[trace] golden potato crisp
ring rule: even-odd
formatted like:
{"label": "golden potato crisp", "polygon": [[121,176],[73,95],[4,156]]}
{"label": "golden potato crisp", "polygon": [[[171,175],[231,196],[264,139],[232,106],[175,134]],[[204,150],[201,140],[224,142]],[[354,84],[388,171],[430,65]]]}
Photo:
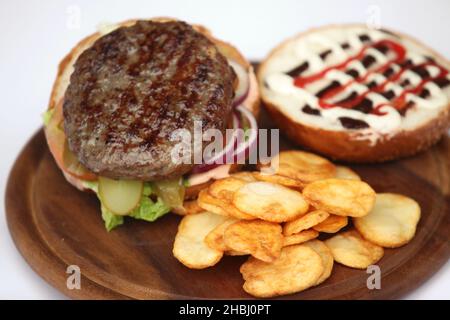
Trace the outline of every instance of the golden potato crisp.
{"label": "golden potato crisp", "polygon": [[324,268],[323,272],[319,278],[316,283],[316,285],[318,285],[323,282],[330,277],[333,267],[334,263],[334,259],[330,249],[321,241],[319,240],[313,240],[306,242],[303,244],[311,248],[317,252],[320,256],[321,257]]}
{"label": "golden potato crisp", "polygon": [[246,184],[246,182],[237,178],[229,177],[227,178],[218,180],[211,184],[208,189],[209,194],[216,198],[219,198],[225,200],[229,203],[231,203],[233,196],[235,192]]}
{"label": "golden potato crisp", "polygon": [[364,239],[362,237],[358,232],[354,230],[344,232],[340,233],[325,241],[325,243],[330,249],[333,255],[335,261],[352,268],[365,269],[370,265],[374,264],[380,260],[384,254],[383,248]]}
{"label": "golden potato crisp", "polygon": [[204,190],[200,191],[197,201],[198,205],[205,210],[212,212],[216,214],[221,215],[232,217],[239,219],[245,219],[250,220],[256,218],[239,210],[226,200],[214,197],[209,194],[208,190]]}
{"label": "golden potato crisp", "polygon": [[346,216],[359,217],[367,215],[374,205],[375,199],[375,191],[366,183],[361,181],[344,179],[325,179],[308,184],[303,190],[303,195],[311,205],[318,209],[337,215]]}
{"label": "golden potato crisp", "polygon": [[320,223],[329,217],[328,213],[322,210],[315,210],[309,212],[302,216],[291,221],[285,223],[283,227],[283,232],[286,236],[298,233],[304,230],[309,229],[316,225]]}
{"label": "golden potato crisp", "polygon": [[326,159],[320,156],[308,152],[291,150],[289,151],[283,151],[273,158],[272,161],[274,167],[278,167],[276,174],[298,180],[307,183],[318,180],[334,177],[336,170],[335,165]]}
{"label": "golden potato crisp", "polygon": [[308,204],[303,197],[301,193],[290,189],[283,186],[267,182],[251,182],[239,189],[235,194],[233,200],[233,204],[241,211],[249,215],[254,216],[266,221],[275,222],[283,222],[292,220],[308,211]]}
{"label": "golden potato crisp", "polygon": [[316,231],[311,229],[312,230],[305,230],[299,233],[294,234],[289,236],[285,236],[283,239],[283,247],[299,244],[303,243],[316,238],[319,236],[319,232]]}
{"label": "golden potato crisp", "polygon": [[335,233],[342,229],[343,228],[348,224],[348,217],[345,216],[331,215],[329,217],[322,222],[314,226],[313,229],[320,232],[329,233]]}
{"label": "golden potato crisp", "polygon": [[421,213],[421,209],[417,202],[412,199],[402,195],[389,193],[381,193],[376,195],[376,200],[374,208],[366,216],[359,218],[354,218],[354,224],[356,229],[360,232],[363,237],[371,242],[384,247],[395,248],[406,244],[414,237],[417,225],[420,219]]}
{"label": "golden potato crisp", "polygon": [[233,223],[227,227],[223,236],[226,247],[234,251],[250,254],[256,258],[263,261],[270,262],[274,261],[280,254],[283,242],[282,230],[281,225],[261,220],[253,220],[251,221],[241,221]]}
{"label": "golden potato crisp", "polygon": [[230,217],[229,218],[220,224],[210,232],[208,234],[205,238],[205,241],[207,245],[213,249],[219,250],[223,252],[229,251],[231,249],[226,246],[226,245],[224,241],[224,233],[227,228],[232,224],[240,220]]}
{"label": "golden potato crisp", "polygon": [[321,276],[324,269],[322,260],[320,256],[316,251],[305,245],[296,245],[283,248],[280,255],[274,262],[270,263],[264,262],[253,257],[251,257],[241,266],[240,271],[245,281],[243,288],[246,292],[256,297],[264,298],[271,297],[299,292],[315,285]]}
{"label": "golden potato crisp", "polygon": [[336,169],[335,178],[340,179],[358,180],[362,180],[361,179],[358,174],[351,169],[347,167],[343,166],[336,166]]}
{"label": "golden potato crisp", "polygon": [[212,249],[206,244],[204,240],[207,234],[228,218],[208,212],[207,212],[197,214],[184,216],[179,225],[177,234],[175,238],[173,249],[173,254],[181,263],[190,268],[197,269],[201,269],[215,265],[220,260],[223,255],[223,251]]}
{"label": "golden potato crisp", "polygon": [[253,176],[252,172],[242,171],[230,175],[230,177],[236,178],[246,182],[252,182],[256,181],[255,177]]}
{"label": "golden potato crisp", "polygon": [[259,172],[254,172],[253,174],[256,179],[256,180],[269,182],[282,185],[288,187],[302,189],[306,184],[298,180],[291,178],[279,175],[273,174],[267,174]]}
{"label": "golden potato crisp", "polygon": [[191,201],[186,201],[184,202],[182,207],[174,208],[173,207],[172,212],[182,216],[194,214],[204,212],[205,210],[199,206],[198,205],[196,200],[189,200]]}

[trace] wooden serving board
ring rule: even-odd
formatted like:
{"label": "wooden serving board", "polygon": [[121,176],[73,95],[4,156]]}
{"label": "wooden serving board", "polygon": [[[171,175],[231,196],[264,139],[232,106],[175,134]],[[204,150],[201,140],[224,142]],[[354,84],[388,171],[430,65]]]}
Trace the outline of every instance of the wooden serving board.
{"label": "wooden serving board", "polygon": [[[67,296],[74,298],[117,299],[173,299],[224,298],[229,299],[252,298],[242,290],[243,281],[239,271],[240,265],[245,261],[245,257],[224,257],[218,265],[204,270],[190,270],[178,262],[172,255],[172,247],[180,217],[170,213],[153,223],[130,219],[122,226],[108,233],[104,227],[97,198],[94,194],[82,193],[67,183],[48,150],[43,132],[39,130],[28,143],[16,161],[9,178],[6,194],[6,208],[8,225],[15,244],[25,259],[40,276]],[[415,238],[406,246],[396,249],[385,249],[385,255],[379,263],[382,275],[381,290],[369,290],[366,286],[368,274],[363,270],[350,269],[336,263],[331,277],[319,286],[294,295],[282,297],[288,299],[378,299],[399,297],[417,287],[439,269],[450,258],[450,136],[445,136],[438,144],[424,153],[408,159],[383,164],[350,166],[378,192],[397,192],[416,199],[423,210]],[[66,286],[66,268],[70,265],[79,265],[82,274],[80,290],[68,290]],[[263,111],[263,127],[271,127]],[[292,147],[287,141],[282,141],[283,148]]]}

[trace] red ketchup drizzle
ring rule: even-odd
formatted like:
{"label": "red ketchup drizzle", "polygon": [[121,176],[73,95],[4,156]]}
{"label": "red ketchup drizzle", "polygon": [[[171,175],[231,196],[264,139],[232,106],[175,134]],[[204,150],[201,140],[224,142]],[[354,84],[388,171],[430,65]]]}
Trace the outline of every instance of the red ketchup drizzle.
{"label": "red ketchup drizzle", "polygon": [[426,77],[414,88],[403,91],[401,95],[393,99],[393,101],[375,106],[371,112],[378,115],[385,115],[380,109],[388,104],[400,111],[406,104],[406,96],[409,92],[415,94],[420,93],[426,83],[433,80],[446,76],[448,71],[433,61],[426,62],[419,65],[402,66],[399,71],[387,77],[385,81],[364,92],[357,97],[348,101],[342,102],[338,104],[326,102],[327,100],[343,91],[355,82],[360,83],[364,83],[371,74],[385,72],[392,64],[405,65],[406,50],[403,46],[391,40],[385,39],[363,47],[358,53],[341,63],[327,68],[318,73],[304,77],[298,77],[294,79],[294,85],[298,87],[303,88],[307,85],[323,78],[330,70],[344,70],[351,61],[360,60],[365,56],[365,52],[370,48],[387,47],[390,51],[394,53],[394,57],[386,63],[379,67],[367,72],[366,74],[350,81],[334,89],[329,90],[326,94],[319,99],[320,108],[327,109],[335,107],[351,108],[359,103],[371,92],[382,92],[388,83],[397,81],[405,71],[414,67],[419,67],[434,66],[440,69],[440,73],[435,77]]}

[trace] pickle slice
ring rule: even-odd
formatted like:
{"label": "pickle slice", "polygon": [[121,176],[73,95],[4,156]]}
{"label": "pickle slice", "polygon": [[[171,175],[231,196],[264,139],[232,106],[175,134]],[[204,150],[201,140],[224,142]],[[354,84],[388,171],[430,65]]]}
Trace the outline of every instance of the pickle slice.
{"label": "pickle slice", "polygon": [[170,179],[154,182],[154,186],[155,192],[162,200],[166,205],[172,208],[182,207],[184,200],[185,188],[181,180],[182,179]]}
{"label": "pickle slice", "polygon": [[128,215],[133,209],[137,207],[140,202],[142,196],[143,186],[144,185],[142,181],[128,180],[116,180],[103,177],[99,177],[98,182],[99,180],[98,188],[99,196],[103,204],[108,210],[117,215]]}

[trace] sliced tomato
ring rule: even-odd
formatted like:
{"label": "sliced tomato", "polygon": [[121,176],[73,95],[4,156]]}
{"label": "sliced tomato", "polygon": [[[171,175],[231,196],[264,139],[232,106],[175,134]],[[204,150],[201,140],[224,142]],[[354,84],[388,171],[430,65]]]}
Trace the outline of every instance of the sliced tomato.
{"label": "sliced tomato", "polygon": [[65,133],[63,129],[63,124],[62,101],[60,101],[56,106],[50,119],[45,129],[45,132],[50,151],[52,154],[59,168],[75,178],[88,181],[93,181],[97,180],[97,176],[82,165],[68,147],[68,145]]}
{"label": "sliced tomato", "polygon": [[79,179],[89,181],[93,181],[97,180],[97,175],[88,170],[85,166],[80,163],[76,157],[69,148],[66,140],[64,144],[63,157],[64,168],[63,170],[73,176]]}

